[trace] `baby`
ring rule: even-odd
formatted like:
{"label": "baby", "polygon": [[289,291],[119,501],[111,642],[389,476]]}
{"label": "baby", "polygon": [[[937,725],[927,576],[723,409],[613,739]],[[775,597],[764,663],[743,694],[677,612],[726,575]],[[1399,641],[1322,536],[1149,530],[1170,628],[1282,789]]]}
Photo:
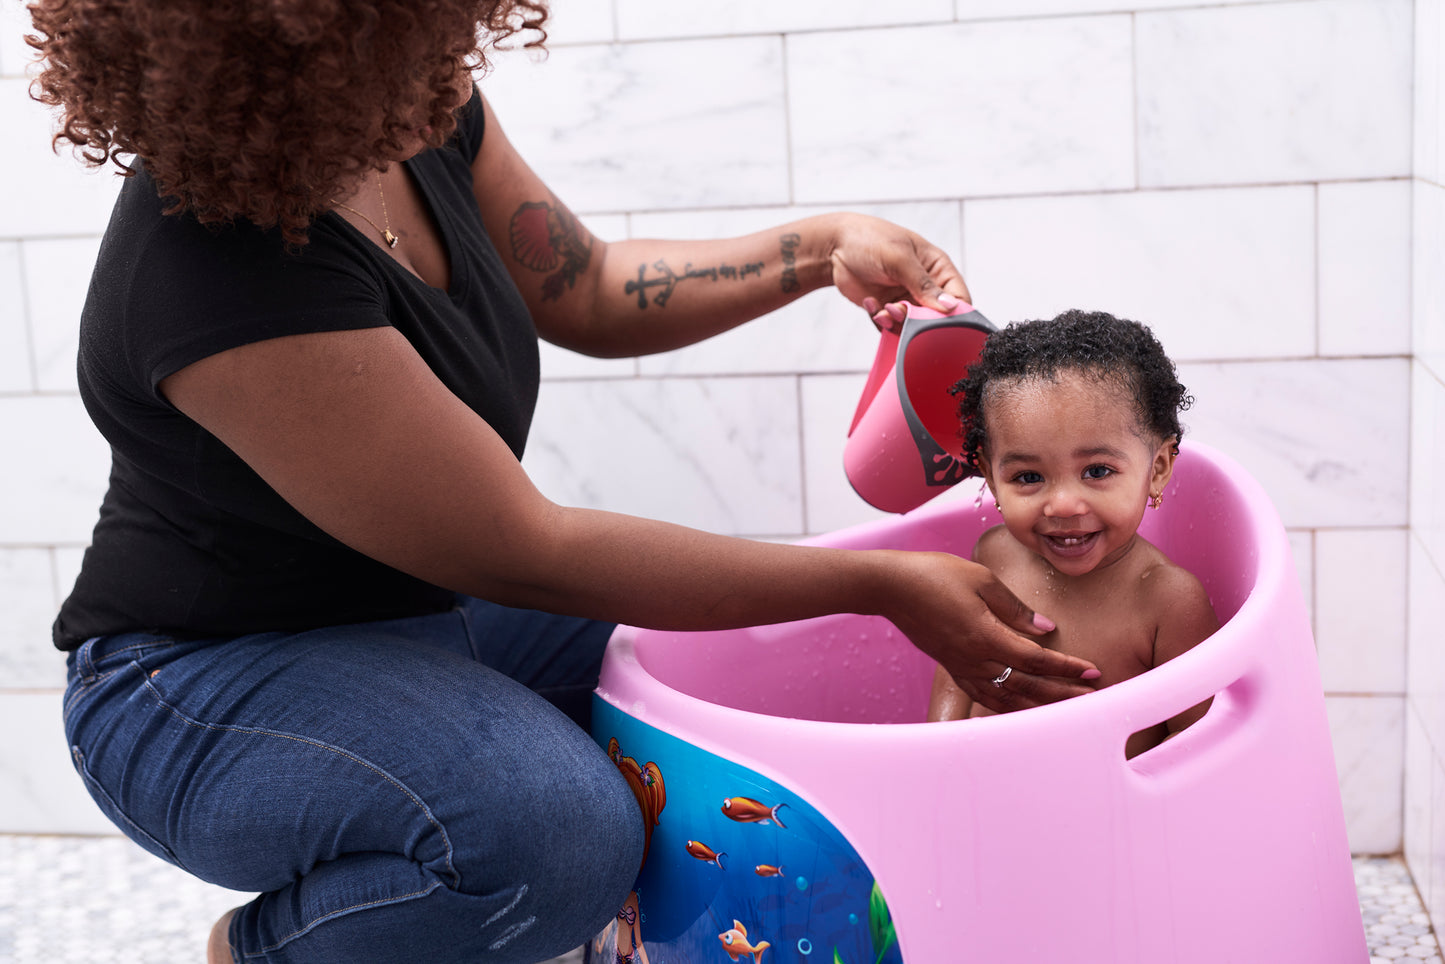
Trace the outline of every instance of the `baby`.
{"label": "baby", "polygon": [[[1188,650],[1219,628],[1217,619],[1201,583],[1136,532],[1147,506],[1158,509],[1171,474],[1182,431],[1177,414],[1192,404],[1160,344],[1145,326],[1103,313],[1068,311],[1052,320],[1016,323],[991,335],[978,361],[952,391],[960,393],[966,457],[981,471],[1004,522],[981,535],[973,554],[1030,607],[1054,620],[1057,628],[1039,641],[1045,646],[1092,661],[1102,673],[1095,686],[1109,685],[1137,675]],[[928,716],[933,721],[985,715],[940,666],[935,675]],[[1206,701],[1129,738],[1125,755],[1133,757],[1204,716]],[[994,683],[1007,687],[1007,669]]]}

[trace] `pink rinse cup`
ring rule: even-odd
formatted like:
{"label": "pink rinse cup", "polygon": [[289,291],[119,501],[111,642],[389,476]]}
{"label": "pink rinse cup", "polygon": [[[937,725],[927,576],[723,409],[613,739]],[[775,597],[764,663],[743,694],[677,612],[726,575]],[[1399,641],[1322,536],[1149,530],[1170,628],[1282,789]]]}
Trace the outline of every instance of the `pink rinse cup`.
{"label": "pink rinse cup", "polygon": [[913,510],[974,473],[963,456],[956,397],[949,391],[977,358],[994,326],[976,309],[963,302],[949,315],[909,303],[900,333],[884,331],[850,428],[844,454],[845,473],[852,487],[870,506],[897,514]]}

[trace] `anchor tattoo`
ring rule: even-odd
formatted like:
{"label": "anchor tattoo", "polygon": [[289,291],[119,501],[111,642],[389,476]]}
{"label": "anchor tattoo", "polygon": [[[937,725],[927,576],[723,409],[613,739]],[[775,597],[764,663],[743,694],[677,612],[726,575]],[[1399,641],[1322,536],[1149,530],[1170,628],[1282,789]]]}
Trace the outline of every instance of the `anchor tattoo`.
{"label": "anchor tattoo", "polygon": [[689,261],[680,274],[673,270],[662,258],[650,266],[659,276],[647,278],[648,264],[639,265],[636,279],[625,282],[624,293],[637,295],[639,309],[645,309],[649,302],[649,289],[660,288],[652,297],[650,302],[661,308],[665,306],[679,283],[692,279],[705,278],[711,281],[726,280],[744,280],[750,275],[762,276],[764,262],[751,262],[739,267],[727,264],[705,268],[695,268]]}

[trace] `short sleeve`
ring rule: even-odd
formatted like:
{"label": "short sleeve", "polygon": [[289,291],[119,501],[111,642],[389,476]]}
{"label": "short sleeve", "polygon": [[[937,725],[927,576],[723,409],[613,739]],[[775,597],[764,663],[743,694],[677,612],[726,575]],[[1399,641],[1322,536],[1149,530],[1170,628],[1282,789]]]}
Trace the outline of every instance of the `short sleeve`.
{"label": "short sleeve", "polygon": [[82,318],[81,363],[104,374],[133,397],[159,400],[158,385],[165,377],[200,359],[244,344],[292,334],[387,326],[386,301],[379,279],[368,269],[361,243],[322,219],[312,226],[309,243],[298,251],[287,248],[276,230],[262,231],[242,221],[223,227],[202,226],[189,216],[164,216],[149,180],[137,176],[124,186],[115,218],[100,251]]}
{"label": "short sleeve", "polygon": [[481,95],[477,87],[473,85],[471,99],[458,110],[458,126],[456,136],[460,147],[469,162],[474,161],[480,149],[484,135],[485,121],[485,112]]}

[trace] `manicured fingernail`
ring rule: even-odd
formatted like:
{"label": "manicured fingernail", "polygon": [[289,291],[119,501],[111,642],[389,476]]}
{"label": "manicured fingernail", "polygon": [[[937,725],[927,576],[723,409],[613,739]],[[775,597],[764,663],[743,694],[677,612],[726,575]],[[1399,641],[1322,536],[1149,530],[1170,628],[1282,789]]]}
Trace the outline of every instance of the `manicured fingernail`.
{"label": "manicured fingernail", "polygon": [[951,311],[958,307],[960,303],[956,297],[944,291],[938,298],[939,303],[946,311]]}
{"label": "manicured fingernail", "polygon": [[1035,613],[1032,620],[1034,626],[1044,632],[1051,632],[1056,628],[1056,624],[1047,617],[1041,614]]}
{"label": "manicured fingernail", "polygon": [[1091,669],[1081,674],[1080,678],[1086,680],[1092,680],[1100,678],[1102,674],[1098,669]]}
{"label": "manicured fingernail", "polygon": [[881,306],[877,299],[872,297],[865,297],[862,302],[862,307],[870,316],[875,315],[880,311]]}
{"label": "manicured fingernail", "polygon": [[896,304],[889,304],[886,309],[890,317],[896,322],[903,322],[906,318],[907,314],[906,309]]}

